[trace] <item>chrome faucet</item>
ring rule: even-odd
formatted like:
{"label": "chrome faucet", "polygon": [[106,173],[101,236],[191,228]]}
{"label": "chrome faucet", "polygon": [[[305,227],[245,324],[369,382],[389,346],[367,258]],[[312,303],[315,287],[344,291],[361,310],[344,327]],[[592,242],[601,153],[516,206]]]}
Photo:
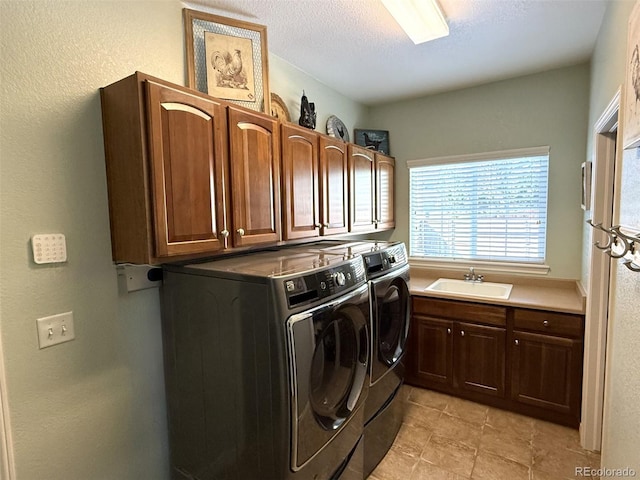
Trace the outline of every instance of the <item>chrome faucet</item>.
{"label": "chrome faucet", "polygon": [[484,277],[482,276],[484,275],[476,275],[476,274],[473,267],[470,267],[469,272],[470,273],[464,274],[464,280],[470,282],[482,282]]}

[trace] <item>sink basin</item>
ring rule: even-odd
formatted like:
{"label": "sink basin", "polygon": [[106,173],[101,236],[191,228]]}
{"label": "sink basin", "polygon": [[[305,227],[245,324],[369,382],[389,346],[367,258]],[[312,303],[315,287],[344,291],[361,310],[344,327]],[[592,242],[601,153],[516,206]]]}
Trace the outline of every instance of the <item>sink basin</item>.
{"label": "sink basin", "polygon": [[464,297],[488,298],[501,299],[508,299],[510,295],[513,285],[509,284],[482,282],[472,282],[454,279],[440,278],[427,287],[424,291],[430,291]]}

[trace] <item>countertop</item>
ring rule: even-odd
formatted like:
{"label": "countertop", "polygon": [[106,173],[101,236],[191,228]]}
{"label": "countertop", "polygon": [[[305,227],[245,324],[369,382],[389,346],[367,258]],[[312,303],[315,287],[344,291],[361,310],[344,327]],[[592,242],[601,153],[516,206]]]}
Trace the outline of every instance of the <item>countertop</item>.
{"label": "countertop", "polygon": [[410,272],[410,291],[411,295],[466,301],[489,304],[545,310],[585,315],[586,295],[580,283],[574,280],[535,278],[492,274],[485,275],[485,282],[506,283],[514,284],[509,299],[502,299],[467,297],[439,292],[424,291],[430,284],[440,278],[462,279],[465,272],[455,271],[445,271],[422,268],[412,266]]}

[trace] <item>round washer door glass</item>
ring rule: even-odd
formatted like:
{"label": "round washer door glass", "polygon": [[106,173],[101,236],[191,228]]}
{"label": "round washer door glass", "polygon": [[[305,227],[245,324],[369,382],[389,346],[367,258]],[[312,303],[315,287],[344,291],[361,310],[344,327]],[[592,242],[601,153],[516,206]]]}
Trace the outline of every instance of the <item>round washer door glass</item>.
{"label": "round washer door glass", "polygon": [[379,342],[378,346],[380,358],[388,365],[391,366],[401,357],[404,350],[407,338],[409,326],[409,312],[408,308],[409,300],[409,292],[405,281],[400,278],[396,278],[386,291],[383,297],[378,299],[378,334]]}
{"label": "round washer door glass", "polygon": [[[365,319],[360,309],[354,305],[348,305],[334,312],[330,323],[316,322],[316,344],[311,363],[309,399],[316,418],[327,429],[337,429],[350,414],[360,393],[362,386],[361,372],[367,361],[367,344],[366,329],[357,327],[364,324]],[[354,322],[354,316],[360,321]]]}

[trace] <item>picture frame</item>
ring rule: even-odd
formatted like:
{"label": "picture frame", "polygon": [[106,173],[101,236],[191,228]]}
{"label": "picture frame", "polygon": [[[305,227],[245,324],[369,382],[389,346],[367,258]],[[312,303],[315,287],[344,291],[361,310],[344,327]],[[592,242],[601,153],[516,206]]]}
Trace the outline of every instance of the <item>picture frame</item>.
{"label": "picture frame", "polygon": [[183,13],[187,62],[188,87],[212,96],[260,112],[271,113],[271,98],[269,88],[267,39],[266,26],[184,8]]}
{"label": "picture frame", "polygon": [[637,3],[630,14],[628,29],[628,33],[625,84],[623,128],[623,148],[628,149],[640,146],[640,8]]}
{"label": "picture frame", "polygon": [[586,211],[590,210],[591,206],[590,204],[591,198],[591,178],[592,162],[583,162],[581,165],[582,191],[581,200],[581,208]]}
{"label": "picture frame", "polygon": [[390,155],[389,140],[389,131],[382,130],[362,129],[354,129],[354,140],[356,144],[375,151],[388,155]]}

